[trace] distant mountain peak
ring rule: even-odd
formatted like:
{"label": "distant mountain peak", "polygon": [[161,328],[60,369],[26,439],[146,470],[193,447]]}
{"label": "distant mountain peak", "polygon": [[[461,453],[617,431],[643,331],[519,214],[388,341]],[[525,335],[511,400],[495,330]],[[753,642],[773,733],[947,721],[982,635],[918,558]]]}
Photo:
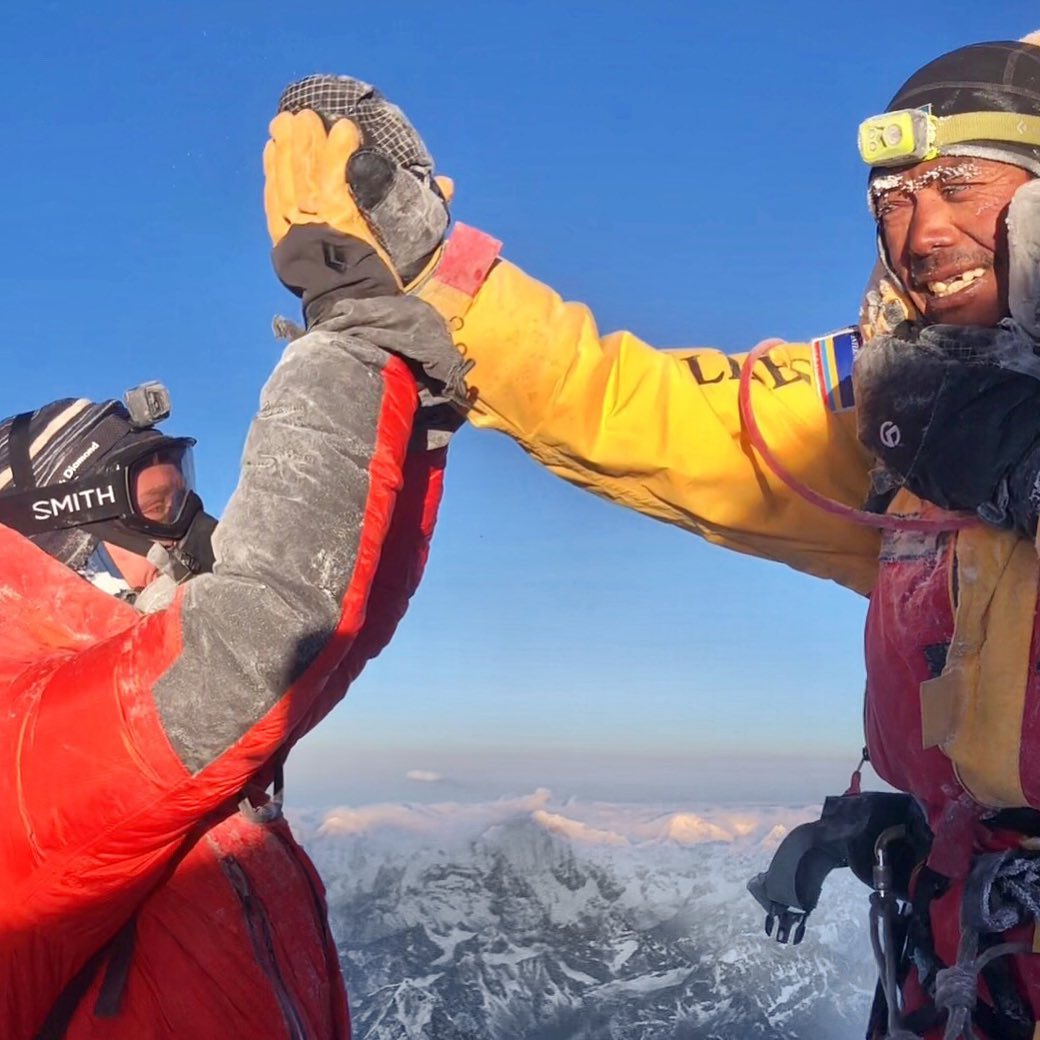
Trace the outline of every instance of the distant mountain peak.
{"label": "distant mountain peak", "polygon": [[[332,921],[350,994],[356,1040],[747,1040],[859,1040],[873,988],[873,968],[866,931],[866,890],[847,873],[832,875],[801,947],[783,947],[764,936],[761,910],[744,889],[746,879],[763,867],[793,814],[650,813],[641,808],[628,836],[601,823],[623,820],[623,812],[598,805],[587,822],[577,819],[585,807],[569,803],[564,810],[518,802],[507,811],[488,805],[490,825],[478,827],[479,811],[465,806],[466,822],[436,830],[438,841],[423,846],[413,834],[395,843],[386,829],[314,830],[309,846],[328,888]],[[423,820],[430,824],[438,812],[425,807]]]}

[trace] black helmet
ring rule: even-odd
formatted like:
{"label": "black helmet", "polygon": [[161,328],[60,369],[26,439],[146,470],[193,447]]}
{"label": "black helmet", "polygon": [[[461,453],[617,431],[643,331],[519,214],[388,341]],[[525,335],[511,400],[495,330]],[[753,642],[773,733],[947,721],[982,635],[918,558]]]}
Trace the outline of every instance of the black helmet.
{"label": "black helmet", "polygon": [[[167,392],[154,382],[126,393],[127,405],[114,399],[95,403],[85,399],[66,398],[0,422],[0,523],[19,531],[64,564],[80,571],[102,539],[145,556],[156,542],[181,543],[204,514],[195,488],[191,452],[194,439],[168,437],[154,425],[169,415]],[[168,474],[161,488],[147,478],[158,471]],[[211,559],[203,566],[186,568],[191,571],[210,568]]]}
{"label": "black helmet", "polygon": [[[930,62],[910,77],[899,89],[885,110],[893,112],[930,106],[931,115],[940,118],[978,113],[1008,113],[1040,117],[1040,46],[1027,41],[998,41],[973,44],[956,49]],[[1040,176],[1040,145],[980,137],[938,146],[939,154],[975,156],[1014,164]]]}

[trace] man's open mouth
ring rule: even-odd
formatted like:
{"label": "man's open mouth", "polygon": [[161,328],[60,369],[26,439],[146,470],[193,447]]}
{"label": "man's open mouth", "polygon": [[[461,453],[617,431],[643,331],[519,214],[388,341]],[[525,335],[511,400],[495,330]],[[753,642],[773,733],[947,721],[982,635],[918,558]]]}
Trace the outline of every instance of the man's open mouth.
{"label": "man's open mouth", "polygon": [[960,273],[949,279],[930,281],[925,284],[930,295],[939,298],[948,297],[962,291],[975,282],[985,276],[988,268],[978,267]]}

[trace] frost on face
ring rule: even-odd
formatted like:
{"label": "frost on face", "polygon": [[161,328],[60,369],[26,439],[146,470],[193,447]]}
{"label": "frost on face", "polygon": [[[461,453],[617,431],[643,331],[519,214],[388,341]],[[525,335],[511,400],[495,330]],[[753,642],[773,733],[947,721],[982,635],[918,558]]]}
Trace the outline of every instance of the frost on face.
{"label": "frost on face", "polygon": [[955,164],[938,166],[917,174],[913,174],[913,169],[900,173],[894,173],[877,176],[871,180],[868,195],[868,200],[872,213],[876,218],[883,203],[891,193],[911,197],[928,187],[938,183],[969,180],[981,174],[980,167],[974,161],[963,161]]}

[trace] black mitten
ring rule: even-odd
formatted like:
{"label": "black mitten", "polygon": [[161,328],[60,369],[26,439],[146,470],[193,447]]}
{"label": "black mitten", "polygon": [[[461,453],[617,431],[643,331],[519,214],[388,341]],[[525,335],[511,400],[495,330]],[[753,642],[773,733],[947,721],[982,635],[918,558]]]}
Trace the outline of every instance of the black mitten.
{"label": "black mitten", "polygon": [[917,495],[946,509],[975,511],[982,519],[997,526],[1013,527],[1031,536],[1035,530],[1038,509],[1036,484],[1040,468],[1040,380],[1029,372],[1040,367],[1031,341],[1013,321],[994,328],[932,326],[905,336],[878,335],[863,347],[856,361],[854,376],[860,440]]}

